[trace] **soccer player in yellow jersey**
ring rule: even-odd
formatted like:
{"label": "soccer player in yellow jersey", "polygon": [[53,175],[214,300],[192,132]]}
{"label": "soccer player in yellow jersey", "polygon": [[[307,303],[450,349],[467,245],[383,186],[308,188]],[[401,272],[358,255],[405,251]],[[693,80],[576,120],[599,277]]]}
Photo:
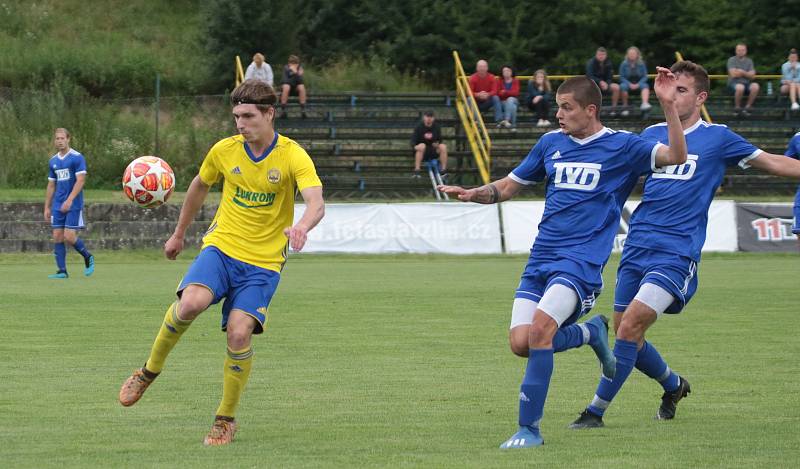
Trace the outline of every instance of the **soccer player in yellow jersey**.
{"label": "soccer player in yellow jersey", "polygon": [[[225,361],[222,399],[210,432],[204,439],[204,445],[223,445],[232,442],[236,429],[235,412],[251,370],[253,354],[251,343],[252,334],[261,334],[266,326],[268,307],[279,282],[281,269],[286,261],[289,244],[296,252],[303,248],[309,232],[325,215],[321,184],[310,157],[297,143],[274,130],[276,95],[270,86],[257,80],[246,80],[231,93],[233,113],[239,135],[220,140],[209,151],[188,190],[175,231],[164,247],[166,257],[174,260],[183,249],[185,231],[202,205],[211,186],[220,180],[224,180],[221,202],[213,221],[203,239],[202,249],[178,287],[178,299],[169,307],[145,365],[127,379],[120,390],[119,399],[123,406],[133,406],[162,370],[167,356],[194,319],[211,305],[225,299],[222,310],[222,330],[227,332],[227,355]],[[295,194],[298,189],[306,205],[306,211],[298,222],[292,227]]]}

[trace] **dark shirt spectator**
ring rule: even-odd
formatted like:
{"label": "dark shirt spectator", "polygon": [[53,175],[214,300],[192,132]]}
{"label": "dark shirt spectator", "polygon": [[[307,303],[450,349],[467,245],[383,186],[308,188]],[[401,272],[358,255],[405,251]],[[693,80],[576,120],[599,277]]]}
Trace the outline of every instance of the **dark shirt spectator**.
{"label": "dark shirt spectator", "polygon": [[281,82],[281,88],[282,88],[280,100],[281,112],[281,118],[287,118],[286,106],[290,95],[297,95],[301,111],[301,117],[305,119],[306,117],[305,107],[307,98],[303,77],[305,71],[300,63],[299,58],[295,55],[290,55],[283,70]]}
{"label": "dark shirt spectator", "polygon": [[419,177],[419,173],[423,161],[427,162],[432,160],[439,159],[440,170],[443,174],[447,167],[447,146],[442,141],[440,125],[435,120],[434,112],[428,111],[424,113],[422,120],[414,129],[411,140],[411,145],[414,149],[415,155],[414,177]]}
{"label": "dark shirt spectator", "polygon": [[537,120],[537,127],[546,127],[552,125],[548,119],[550,103],[552,96],[552,90],[551,85],[546,73],[542,68],[535,72],[533,76],[529,81],[527,88],[527,94],[526,103],[529,109],[534,113]]}
{"label": "dark shirt spectator", "polygon": [[618,102],[620,89],[618,84],[612,82],[613,76],[613,64],[608,55],[605,47],[599,47],[596,51],[595,56],[587,62],[586,69],[586,75],[596,83],[604,94],[611,93],[612,98],[612,108],[615,108]]}

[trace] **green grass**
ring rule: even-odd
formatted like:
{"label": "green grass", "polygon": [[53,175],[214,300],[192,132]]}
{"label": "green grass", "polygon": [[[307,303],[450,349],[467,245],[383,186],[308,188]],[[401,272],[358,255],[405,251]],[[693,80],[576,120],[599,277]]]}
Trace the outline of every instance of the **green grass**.
{"label": "green grass", "polygon": [[[604,430],[575,432],[566,428],[593,396],[598,370],[590,348],[558,354],[543,423],[545,447],[519,452],[500,452],[496,446],[515,430],[518,388],[526,362],[509,354],[506,343],[511,297],[526,258],[518,256],[292,256],[271,309],[271,324],[265,335],[255,338],[255,364],[239,413],[240,430],[232,447],[207,449],[200,445],[220,398],[224,335],[218,332],[219,305],[200,316],[170,356],[164,373],[136,406],[123,409],[116,401],[119,386],[132,370],[143,363],[175,286],[188,266],[190,254],[170,263],[154,251],[98,252],[97,272],[92,278],[82,278],[75,253],[68,258],[74,276],[66,281],[49,281],[44,277],[54,269],[50,255],[0,254],[0,317],[3,331],[0,343],[0,459],[5,467],[519,467],[788,467],[800,460],[798,421],[800,417],[800,343],[797,338],[798,255],[711,255],[700,266],[701,289],[684,314],[663,318],[648,335],[673,368],[690,379],[694,392],[680,405],[674,422],[653,421],[662,389],[636,372],[608,411]],[[609,313],[613,287],[601,296],[595,311]],[[616,257],[606,271],[606,285],[613,285]]]}

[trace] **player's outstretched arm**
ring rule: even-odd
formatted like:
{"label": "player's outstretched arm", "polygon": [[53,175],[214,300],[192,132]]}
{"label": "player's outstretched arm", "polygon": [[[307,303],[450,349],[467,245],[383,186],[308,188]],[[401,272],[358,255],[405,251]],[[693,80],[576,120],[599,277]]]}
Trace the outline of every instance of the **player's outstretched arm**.
{"label": "player's outstretched arm", "polygon": [[762,152],[755,158],[747,162],[751,166],[759,169],[771,174],[778,176],[793,178],[800,180],[800,161],[790,157],[782,155],[773,154]]}
{"label": "player's outstretched arm", "polygon": [[322,186],[314,186],[301,190],[301,196],[303,197],[306,207],[304,214],[298,222],[292,227],[285,228],[284,233],[289,239],[290,246],[295,251],[301,251],[307,240],[307,233],[313,229],[321,220],[324,216],[324,203],[322,190]]}
{"label": "player's outstretched arm", "polygon": [[669,143],[668,147],[659,147],[656,157],[656,165],[660,167],[674,165],[683,164],[687,159],[687,147],[683,130],[676,105],[677,93],[677,81],[675,76],[669,69],[662,67],[656,67],[657,74],[655,82],[655,90],[666,119],[668,129]]}
{"label": "player's outstretched arm", "polygon": [[174,260],[182,250],[186,230],[193,220],[203,203],[211,187],[202,182],[198,175],[191,182],[186,194],[184,202],[182,206],[177,225],[174,232],[165,244],[164,249],[165,255],[169,260]]}
{"label": "player's outstretched arm", "polygon": [[437,190],[455,197],[464,202],[473,202],[483,204],[489,204],[498,203],[510,199],[518,193],[523,186],[509,177],[504,178],[486,185],[471,189],[465,189],[459,186],[453,186],[443,185],[437,186]]}

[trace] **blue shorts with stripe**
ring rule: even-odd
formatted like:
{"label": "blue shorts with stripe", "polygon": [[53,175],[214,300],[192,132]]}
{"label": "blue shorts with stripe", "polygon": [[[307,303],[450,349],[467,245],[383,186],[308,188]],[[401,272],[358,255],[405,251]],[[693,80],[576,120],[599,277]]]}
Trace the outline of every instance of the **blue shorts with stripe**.
{"label": "blue shorts with stripe", "polygon": [[652,283],[669,292],[676,299],[664,312],[672,314],[680,313],[695,293],[698,285],[697,264],[692,259],[672,253],[633,246],[625,245],[617,274],[614,307],[615,312],[624,312],[644,283]]}
{"label": "blue shorts with stripe", "polygon": [[78,230],[85,228],[84,220],[82,214],[82,209],[80,210],[70,210],[65,213],[58,210],[53,211],[51,215],[51,225],[53,229],[61,229],[65,228],[69,229]]}
{"label": "blue shorts with stripe", "polygon": [[227,255],[213,245],[203,249],[194,261],[178,287],[177,294],[180,297],[183,290],[190,285],[200,285],[209,289],[213,295],[212,305],[223,300],[221,328],[225,332],[231,309],[238,309],[257,320],[254,334],[261,334],[266,326],[268,307],[279,283],[280,273],[237,260]]}
{"label": "blue shorts with stripe", "polygon": [[603,286],[602,279],[603,266],[579,261],[551,252],[542,252],[534,248],[521,278],[519,286],[515,293],[515,298],[525,298],[539,303],[545,291],[552,285],[560,284],[572,289],[577,293],[579,301],[576,311],[562,325],[567,325],[575,322],[581,317],[590,311],[596,299],[600,294]]}

